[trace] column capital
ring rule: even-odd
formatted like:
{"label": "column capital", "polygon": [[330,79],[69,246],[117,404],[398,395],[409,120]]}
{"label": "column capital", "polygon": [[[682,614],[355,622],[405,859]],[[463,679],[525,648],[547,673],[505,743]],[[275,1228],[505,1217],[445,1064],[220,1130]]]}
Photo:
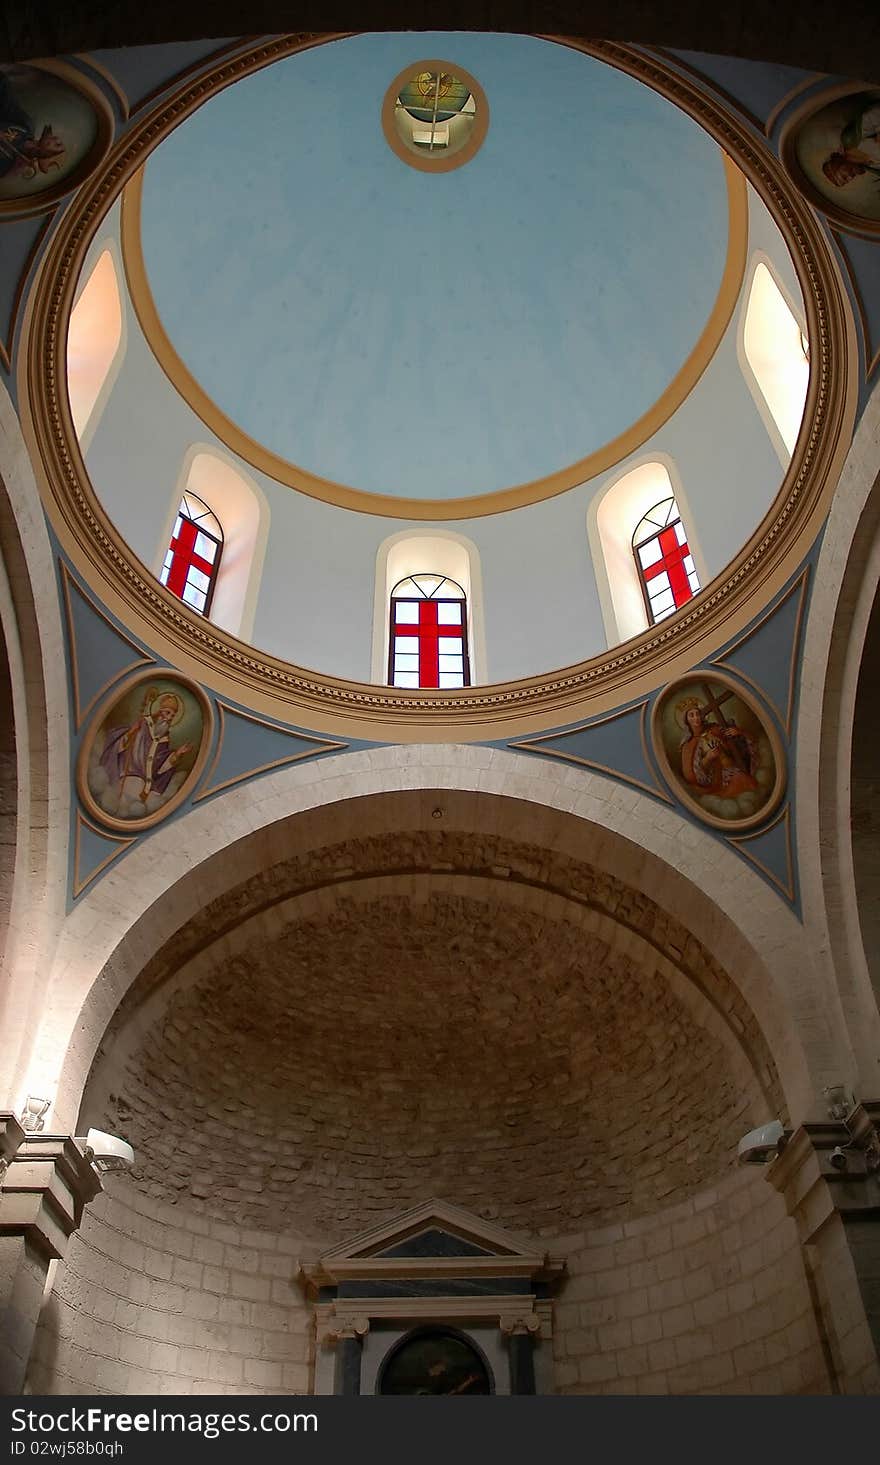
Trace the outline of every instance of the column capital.
{"label": "column capital", "polygon": [[102,1189],[100,1176],[70,1135],[24,1134],[9,1162],[0,1197],[0,1234],[21,1236],[50,1258],[61,1258],[64,1254],[68,1238],[79,1226],[84,1208]]}
{"label": "column capital", "polygon": [[503,1335],[508,1337],[517,1336],[527,1336],[538,1337],[541,1333],[541,1320],[535,1312],[521,1315],[507,1316],[502,1315],[499,1319],[499,1328]]}
{"label": "column capital", "polygon": [[332,1346],[345,1339],[356,1339],[362,1342],[364,1337],[370,1332],[370,1320],[366,1315],[358,1314],[337,1314],[329,1320],[328,1326],[322,1337],[322,1344]]}

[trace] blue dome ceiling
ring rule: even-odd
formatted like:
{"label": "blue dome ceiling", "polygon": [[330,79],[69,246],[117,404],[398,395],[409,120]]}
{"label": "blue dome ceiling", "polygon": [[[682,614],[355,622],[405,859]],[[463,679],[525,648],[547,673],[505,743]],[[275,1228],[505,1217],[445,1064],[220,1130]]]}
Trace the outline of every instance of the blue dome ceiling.
{"label": "blue dome ceiling", "polygon": [[[370,493],[446,500],[490,492],[552,474],[602,447],[652,407],[693,350],[718,295],[728,246],[728,201],[722,153],[708,135],[672,104],[623,73],[561,45],[512,35],[406,33],[359,35],[294,55],[223,90],[177,128],[149,159],[143,191],[142,238],[147,275],[160,317],[178,355],[219,408],[250,437],[311,473]],[[448,174],[422,173],[395,156],[384,138],[379,112],[388,86],[406,65],[437,56],[475,75],[491,108],[488,136],[475,158]]]}

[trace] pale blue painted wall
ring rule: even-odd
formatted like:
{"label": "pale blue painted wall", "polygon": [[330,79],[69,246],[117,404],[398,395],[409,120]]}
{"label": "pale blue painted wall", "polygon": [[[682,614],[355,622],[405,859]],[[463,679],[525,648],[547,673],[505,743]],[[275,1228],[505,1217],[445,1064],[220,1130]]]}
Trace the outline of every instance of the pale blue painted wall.
{"label": "pale blue painted wall", "polygon": [[[262,475],[254,474],[270,505],[271,525],[252,639],[260,649],[331,674],[365,680],[370,676],[375,560],[380,542],[397,531],[429,532],[429,525],[344,511],[300,495]],[[489,677],[494,681],[536,674],[577,661],[604,649],[605,635],[586,531],[588,503],[622,467],[557,498],[515,512],[443,524],[475,540],[481,557]],[[711,576],[723,568],[763,517],[781,482],[783,470],[740,371],[735,344],[740,303],[729,332],[688,401],[636,456],[662,451],[677,461]],[[89,472],[107,511],[136,552],[154,572],[160,563],[162,532],[173,507],[181,463],[192,442],[212,443],[212,436],[175,394],[144,343],[128,306],[128,350],[120,375],[87,456]],[[750,245],[765,250],[794,295],[798,286],[783,243],[762,205],[751,196]],[[103,246],[104,231],[92,246],[95,258]]]}
{"label": "pale blue painted wall", "polygon": [[[721,153],[716,144],[671,103],[619,71],[563,46],[518,35],[440,34],[361,35],[296,55],[224,90],[175,130],[147,165],[143,210],[144,254],[158,309],[177,349],[207,391],[250,435],[311,472],[372,492],[441,498],[491,491],[551,473],[597,449],[650,407],[689,354],[710,311],[722,276],[727,238],[727,196]],[[429,56],[449,57],[475,74],[489,98],[491,121],[485,145],[473,160],[449,174],[429,175],[404,165],[387,145],[380,124],[381,98],[404,65]]]}

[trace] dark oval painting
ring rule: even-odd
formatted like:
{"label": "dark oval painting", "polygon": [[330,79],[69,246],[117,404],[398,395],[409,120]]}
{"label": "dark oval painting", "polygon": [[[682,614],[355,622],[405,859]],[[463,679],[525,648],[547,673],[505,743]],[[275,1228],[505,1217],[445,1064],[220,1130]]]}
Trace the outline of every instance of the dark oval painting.
{"label": "dark oval painting", "polygon": [[181,804],[194,788],[205,761],[211,741],[212,714],[202,690],[176,676],[147,673],[112,696],[96,714],[81,747],[78,768],[78,787],[82,802],[95,817],[114,828],[133,830],[155,823]]}
{"label": "dark oval painting", "polygon": [[492,1392],[487,1368],[477,1351],[463,1338],[453,1333],[438,1329],[423,1332],[404,1340],[392,1353],[382,1371],[379,1390],[380,1394],[437,1396],[486,1395]]}
{"label": "dark oval painting", "polygon": [[708,675],[693,675],[669,686],[654,705],[652,728],[655,750],[665,779],[677,796],[708,822],[717,826],[744,828],[762,821],[772,812],[781,797],[785,781],[784,752],[772,724],[745,690],[725,678]]}
{"label": "dark oval painting", "polygon": [[880,89],[852,93],[827,103],[803,122],[798,129],[794,141],[794,152],[800,169],[814,190],[835,209],[873,226],[880,226]]}
{"label": "dark oval painting", "polygon": [[5,65],[0,68],[0,204],[24,203],[49,191],[64,191],[61,187],[91,154],[99,140],[100,124],[95,108],[83,93],[53,72],[32,65]]}

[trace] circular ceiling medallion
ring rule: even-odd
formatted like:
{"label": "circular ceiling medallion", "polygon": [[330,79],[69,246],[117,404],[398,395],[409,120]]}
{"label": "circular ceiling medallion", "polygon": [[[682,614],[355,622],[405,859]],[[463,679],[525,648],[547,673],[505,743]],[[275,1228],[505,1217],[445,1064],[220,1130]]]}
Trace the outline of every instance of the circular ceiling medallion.
{"label": "circular ceiling medallion", "polygon": [[880,88],[850,82],[832,86],[800,107],[784,129],[780,142],[782,161],[804,196],[836,225],[850,233],[880,235]]}
{"label": "circular ceiling medallion", "polygon": [[486,96],[479,84],[468,72],[452,63],[435,59],[417,61],[398,74],[386,93],[381,114],[383,130],[391,148],[402,161],[419,170],[429,172],[448,172],[468,162],[480,148],[488,131],[489,111]]}
{"label": "circular ceiling medallion", "polygon": [[768,819],[778,807],[786,788],[786,763],[783,745],[771,717],[745,688],[731,678],[714,670],[710,672],[696,671],[668,686],[654,704],[651,727],[654,751],[665,781],[678,799],[705,823],[733,832],[754,828]]}

